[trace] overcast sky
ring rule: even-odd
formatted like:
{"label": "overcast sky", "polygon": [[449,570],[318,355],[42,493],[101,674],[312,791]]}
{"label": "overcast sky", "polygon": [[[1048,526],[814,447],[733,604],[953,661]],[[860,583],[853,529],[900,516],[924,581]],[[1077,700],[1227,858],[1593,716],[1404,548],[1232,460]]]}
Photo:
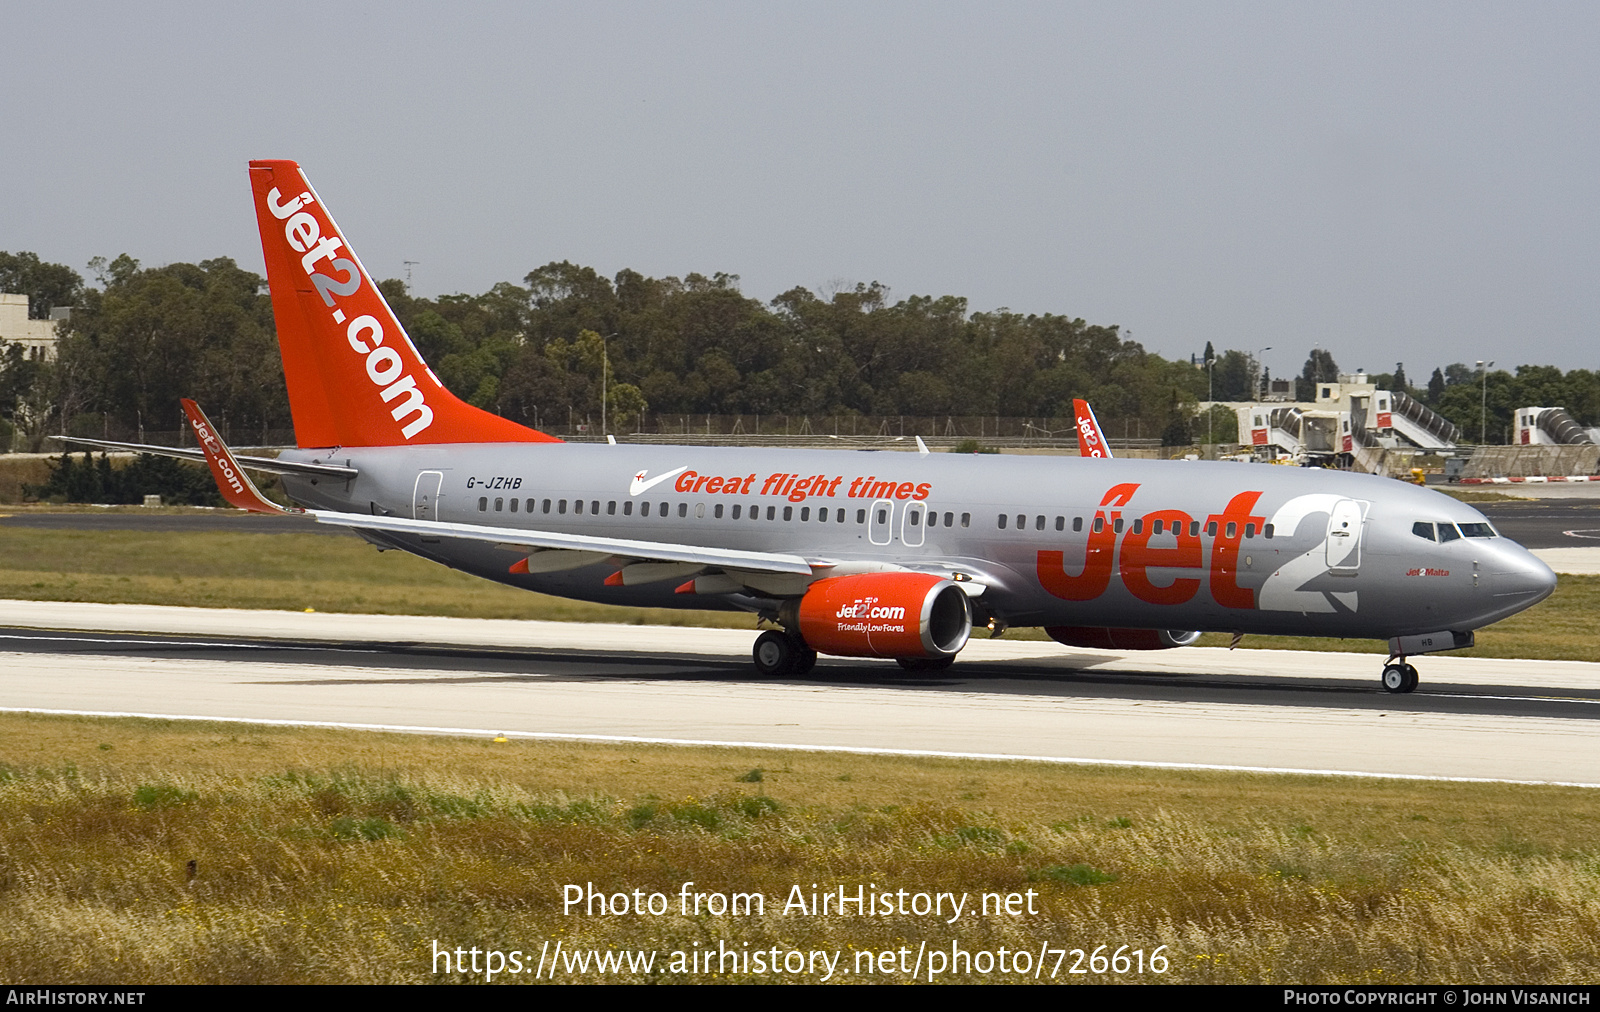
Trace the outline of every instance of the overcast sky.
{"label": "overcast sky", "polygon": [[262,271],[245,162],[262,157],[298,159],[374,275],[402,277],[411,259],[418,294],[477,293],[553,260],[660,275],[728,271],[751,297],[879,280],[892,296],[960,294],[972,309],[1064,314],[1122,327],[1151,350],[1184,358],[1206,344],[1258,351],[1275,374],[1298,372],[1311,346],[1328,347],[1342,367],[1386,371],[1402,360],[1414,381],[1451,360],[1599,367],[1600,4],[1175,4],[534,4],[69,4],[7,1],[0,8],[0,247],[75,266],[126,251],[147,265],[225,256]]}

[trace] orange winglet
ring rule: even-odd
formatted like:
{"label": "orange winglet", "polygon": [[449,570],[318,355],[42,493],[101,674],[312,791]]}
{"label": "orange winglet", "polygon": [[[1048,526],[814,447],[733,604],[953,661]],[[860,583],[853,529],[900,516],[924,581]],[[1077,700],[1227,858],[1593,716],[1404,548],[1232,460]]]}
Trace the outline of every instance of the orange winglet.
{"label": "orange winglet", "polygon": [[616,587],[625,586],[621,569],[606,577],[603,585]]}
{"label": "orange winglet", "polygon": [[508,572],[515,574],[529,574],[529,559],[525,557],[515,562],[508,568]]}
{"label": "orange winglet", "polygon": [[226,501],[238,508],[253,512],[282,514],[299,513],[304,511],[285,509],[265,499],[243,470],[195,401],[184,398],[181,403],[208,463],[220,493]]}
{"label": "orange winglet", "polygon": [[675,589],[674,594],[696,594],[695,580],[691,579]]}

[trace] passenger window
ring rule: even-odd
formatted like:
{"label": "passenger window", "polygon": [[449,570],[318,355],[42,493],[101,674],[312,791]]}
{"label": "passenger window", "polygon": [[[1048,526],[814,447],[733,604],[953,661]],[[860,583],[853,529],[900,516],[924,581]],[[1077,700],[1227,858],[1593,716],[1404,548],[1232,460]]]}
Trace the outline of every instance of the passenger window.
{"label": "passenger window", "polygon": [[557,508],[558,514],[565,514],[567,511],[567,501],[563,499],[558,501],[558,504]]}
{"label": "passenger window", "polygon": [[1274,536],[1274,525],[1269,523],[1264,526],[1264,537],[1271,540]]}
{"label": "passenger window", "polygon": [[1216,521],[1209,521],[1206,526],[1206,532],[1208,536],[1216,538],[1218,526]]}
{"label": "passenger window", "polygon": [[591,515],[598,515],[599,511],[599,500],[591,501]]}
{"label": "passenger window", "polygon": [[633,504],[631,500],[623,502],[623,514],[626,516],[631,516],[633,511]]}
{"label": "passenger window", "polygon": [[1122,533],[1124,526],[1124,520],[1118,517],[1113,524],[1113,532],[1118,534]]}
{"label": "passenger window", "polygon": [[949,528],[954,526],[954,514],[951,512],[944,512],[944,527]]}
{"label": "passenger window", "polygon": [[1152,533],[1155,535],[1159,535],[1163,533],[1164,525],[1164,520],[1158,519],[1153,522]]}
{"label": "passenger window", "polygon": [[787,522],[791,521],[793,517],[793,507],[789,506],[785,506],[783,509],[783,520]]}
{"label": "passenger window", "polygon": [[541,509],[542,513],[547,514],[551,511],[552,500],[548,499],[542,500]]}
{"label": "passenger window", "polygon": [[678,514],[680,518],[687,517],[688,505],[686,502],[680,502],[678,509]]}
{"label": "passenger window", "polygon": [[1245,537],[1248,539],[1253,539],[1256,532],[1256,526],[1252,523],[1245,524]]}
{"label": "passenger window", "polygon": [[1026,528],[1026,516],[1019,514],[1016,518],[1016,525],[1018,530],[1022,530]]}
{"label": "passenger window", "polygon": [[963,513],[961,516],[961,525],[964,529],[970,526],[970,513]]}
{"label": "passenger window", "polygon": [[775,519],[775,507],[768,505],[766,513],[766,518],[769,522]]}
{"label": "passenger window", "polygon": [[516,513],[518,510],[519,498],[512,498],[509,502],[509,512]]}
{"label": "passenger window", "polygon": [[835,522],[840,523],[845,523],[846,513],[843,508],[839,508],[836,513]]}
{"label": "passenger window", "polygon": [[1002,530],[1006,529],[1008,521],[1008,517],[1004,514],[999,514],[997,520],[998,528]]}
{"label": "passenger window", "polygon": [[724,514],[724,508],[723,504],[719,503],[714,506],[714,518],[721,519]]}
{"label": "passenger window", "polygon": [[1043,515],[1038,515],[1036,518],[1036,525],[1035,523],[1036,530],[1044,530],[1045,528],[1046,517]]}
{"label": "passenger window", "polygon": [[1097,515],[1094,520],[1092,529],[1094,533],[1099,533],[1103,531],[1105,526],[1105,519],[1103,516]]}
{"label": "passenger window", "polygon": [[1199,537],[1200,525],[1199,521],[1191,521],[1189,528],[1189,537]]}
{"label": "passenger window", "polygon": [[1226,529],[1226,537],[1231,540],[1237,537],[1238,530],[1238,526],[1236,522],[1228,522]]}
{"label": "passenger window", "polygon": [[650,516],[651,511],[650,508],[650,503],[647,501],[642,501],[640,505],[641,516],[646,517]]}
{"label": "passenger window", "polygon": [[1142,518],[1138,518],[1133,521],[1132,528],[1132,533],[1137,534],[1143,534],[1143,525]]}
{"label": "passenger window", "polygon": [[1434,527],[1432,523],[1424,522],[1415,522],[1413,525],[1413,534],[1428,541],[1435,541]]}
{"label": "passenger window", "polygon": [[[705,514],[705,503],[697,503],[695,506],[695,516],[698,518],[704,518]],[[679,515],[682,515],[681,510]]]}
{"label": "passenger window", "polygon": [[1058,515],[1055,519],[1055,530],[1059,531],[1063,531],[1065,526],[1065,517]]}
{"label": "passenger window", "polygon": [[800,519],[802,522],[810,520],[810,513],[811,511],[809,507],[802,507],[800,513]]}
{"label": "passenger window", "polygon": [[731,518],[734,519],[740,519],[742,507],[740,504],[736,504],[732,507]]}
{"label": "passenger window", "polygon": [[499,512],[503,511],[504,499],[497,497],[495,500],[495,511]]}
{"label": "passenger window", "polygon": [[487,511],[488,497],[480,497],[478,507],[480,511]]}
{"label": "passenger window", "polygon": [[580,500],[575,500],[573,504],[574,514],[577,515],[582,515],[584,511],[584,501]]}
{"label": "passenger window", "polygon": [[1072,530],[1075,532],[1081,532],[1083,528],[1083,517],[1073,517]]}

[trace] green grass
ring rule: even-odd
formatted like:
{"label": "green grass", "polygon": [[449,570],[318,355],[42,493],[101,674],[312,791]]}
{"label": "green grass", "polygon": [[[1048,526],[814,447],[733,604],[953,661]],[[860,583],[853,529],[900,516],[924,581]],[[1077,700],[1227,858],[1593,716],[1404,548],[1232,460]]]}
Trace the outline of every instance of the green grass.
{"label": "green grass", "polygon": [[[740,628],[755,628],[755,618],[742,613],[613,607],[536,594],[485,581],[398,551],[380,552],[355,537],[217,532],[173,533],[46,530],[0,526],[0,596],[23,599],[344,612]],[[1600,637],[1594,634],[1592,617],[1600,612],[1600,576],[1562,576],[1554,596],[1536,607],[1478,632],[1478,645],[1451,656],[1600,661]],[[1251,635],[1240,647],[1381,653],[1388,649],[1383,641]],[[1007,631],[1008,639],[1047,640],[1043,630],[1024,628]],[[1227,646],[1230,636],[1207,633],[1201,645]]]}
{"label": "green grass", "polygon": [[267,534],[203,531],[188,533],[32,529],[0,526],[0,596],[19,599],[317,611],[376,614],[419,614],[486,618],[754,628],[754,618],[744,613],[612,607],[536,594],[477,578],[399,551],[380,552],[359,538],[316,534]]}
{"label": "green grass", "polygon": [[[1195,983],[1585,983],[1600,972],[1600,793],[1572,788],[1276,776],[762,751],[763,781],[743,780],[756,754],[728,749],[485,740],[162,721],[0,715],[0,978],[12,983],[379,983],[432,981],[432,945],[536,952],[546,943],[584,950],[690,951],[710,947],[822,950],[852,953],[958,945],[969,951],[1166,947],[1170,971],[1122,978]],[[1033,898],[1035,913],[972,912],[953,922],[911,914],[870,917],[782,914],[785,899],[812,886],[899,890]],[[563,886],[592,884],[599,892],[660,892],[674,904],[664,916],[592,916],[563,908]],[[675,904],[685,881],[704,891],[762,893],[764,916],[684,915]],[[754,975],[657,972],[605,979],[680,981],[772,980]],[[1059,979],[1089,983],[1117,977],[1062,973]],[[997,980],[974,972],[946,979]]]}

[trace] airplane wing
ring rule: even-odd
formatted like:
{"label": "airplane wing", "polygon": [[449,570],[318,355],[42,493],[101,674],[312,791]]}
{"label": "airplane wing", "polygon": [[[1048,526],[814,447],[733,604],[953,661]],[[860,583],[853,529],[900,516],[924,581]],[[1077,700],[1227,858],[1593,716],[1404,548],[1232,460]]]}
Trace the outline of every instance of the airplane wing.
{"label": "airplane wing", "polygon": [[[466,539],[535,550],[563,550],[594,554],[593,562],[609,557],[811,576],[814,565],[800,556],[657,542],[521,530],[502,527],[355,514],[322,510],[284,509],[262,495],[196,403],[183,398],[182,405],[196,436],[200,453],[209,466],[222,497],[236,507],[253,512],[306,515],[321,523],[385,532]],[[818,562],[818,568],[829,568],[829,563]]]}
{"label": "airplane wing", "polygon": [[1112,458],[1112,453],[1095,416],[1087,400],[1075,399],[1073,403],[1081,457]]}
{"label": "airplane wing", "polygon": [[[341,465],[285,461],[274,458],[238,455],[232,458],[243,467],[275,474],[304,474],[348,480],[360,473],[355,468]],[[165,456],[202,463],[208,461],[204,450],[122,442],[61,435],[53,438],[63,441],[90,445],[104,449],[119,450]]]}

